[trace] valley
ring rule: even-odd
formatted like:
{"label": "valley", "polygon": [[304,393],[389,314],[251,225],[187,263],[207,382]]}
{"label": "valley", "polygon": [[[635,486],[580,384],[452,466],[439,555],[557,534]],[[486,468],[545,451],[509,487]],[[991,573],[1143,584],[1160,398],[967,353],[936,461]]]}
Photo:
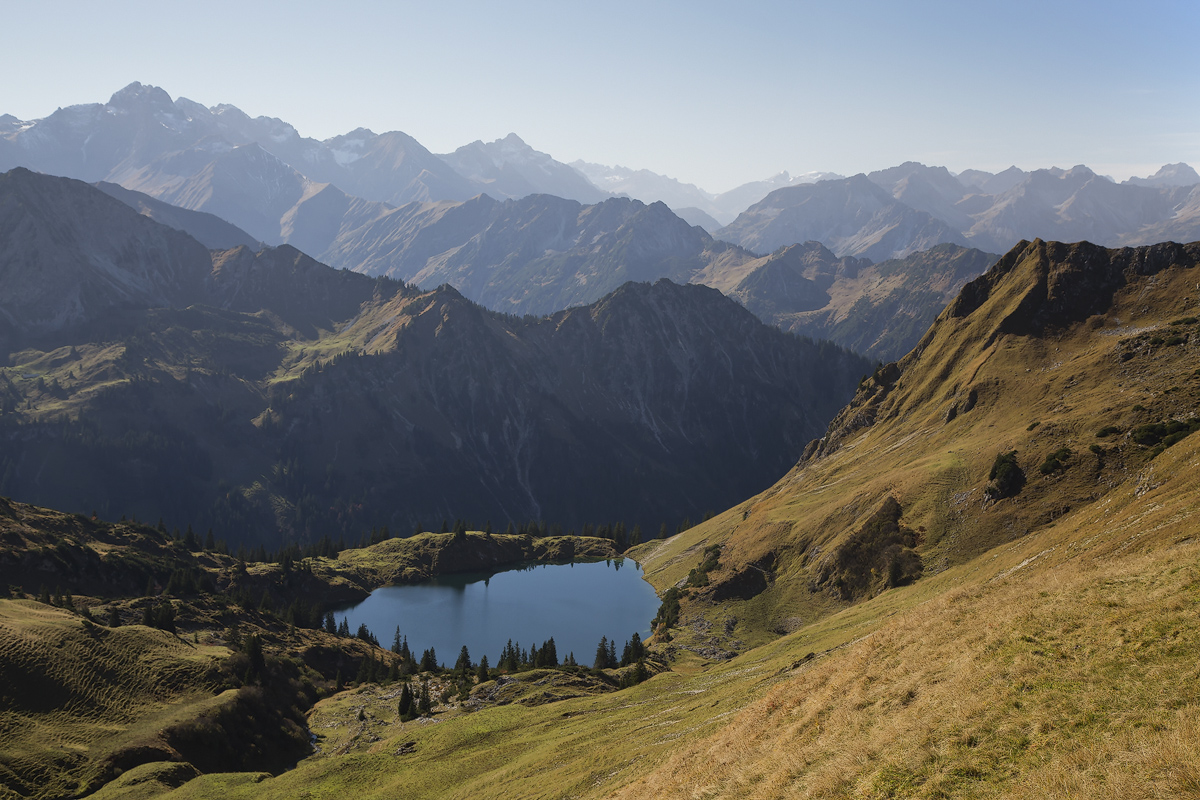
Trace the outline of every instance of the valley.
{"label": "valley", "polygon": [[512,134],[436,154],[401,130],[306,138],[287,121],[199,103],[135,81],[103,103],[66,106],[39,120],[0,116],[0,800],[267,798],[1168,798],[1200,796],[1200,435],[1200,175],[1182,162],[1120,183],[1087,167],[958,171],[913,161],[852,175],[783,172],[718,193],[653,172],[578,159],[567,165]]}
{"label": "valley", "polygon": [[[675,590],[679,617],[654,629],[651,677],[619,692],[579,673],[534,670],[482,681],[433,716],[405,722],[395,717],[396,686],[365,680],[358,689],[328,693],[328,633],[289,629],[235,602],[227,608],[246,630],[261,631],[268,652],[310,659],[319,699],[307,719],[328,746],[284,772],[189,771],[154,756],[108,783],[95,797],[267,797],[350,790],[368,797],[547,796],[813,796],[1063,796],[1166,797],[1191,792],[1200,745],[1195,726],[1196,487],[1195,403],[1199,393],[1197,245],[1122,250],[1036,241],[1022,244],[961,290],[910,354],[877,370],[778,484],[685,531],[629,549],[664,600]],[[408,573],[419,537],[307,560],[312,578],[330,587],[382,585]],[[228,648],[226,630],[184,610],[180,631]],[[268,588],[287,574],[279,564],[247,564],[251,585]],[[3,600],[7,631],[41,607],[27,600]],[[341,639],[342,658],[375,659],[367,642]],[[216,555],[218,581],[237,576],[235,560]],[[81,630],[79,616],[51,609],[61,625]],[[104,591],[78,594],[76,608],[103,601]],[[464,552],[478,552],[485,535],[468,532]],[[1012,463],[1022,480],[1002,477],[1001,463]],[[34,540],[24,534],[11,552],[24,552]],[[9,506],[31,523],[35,510]],[[170,601],[183,609],[211,601]]]}

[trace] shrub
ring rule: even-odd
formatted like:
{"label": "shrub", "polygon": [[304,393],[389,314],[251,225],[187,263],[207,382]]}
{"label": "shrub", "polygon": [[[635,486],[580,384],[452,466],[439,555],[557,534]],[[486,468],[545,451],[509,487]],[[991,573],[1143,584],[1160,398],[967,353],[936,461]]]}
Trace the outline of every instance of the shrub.
{"label": "shrub", "polygon": [[680,604],[679,600],[680,590],[676,587],[671,587],[663,595],[661,604],[653,623],[654,628],[661,625],[664,629],[677,626],[680,610]]}
{"label": "shrub", "polygon": [[991,499],[1000,499],[1014,496],[1022,490],[1027,480],[1016,459],[1017,450],[998,454],[989,473],[989,485],[984,494]]}
{"label": "shrub", "polygon": [[1099,438],[1103,438],[1112,435],[1121,433],[1120,428],[1109,425],[1111,426],[1106,426],[1097,431],[1096,436]]}
{"label": "shrub", "polygon": [[706,547],[703,552],[704,557],[701,563],[688,573],[687,586],[700,587],[709,585],[708,573],[718,568],[721,545],[717,544]]}
{"label": "shrub", "polygon": [[1187,422],[1174,420],[1162,423],[1155,423],[1139,426],[1131,431],[1131,438],[1137,444],[1150,447],[1161,445],[1162,448],[1169,447],[1181,440],[1191,433],[1200,429],[1200,419],[1194,419]]}
{"label": "shrub", "polygon": [[1068,460],[1072,454],[1069,448],[1063,447],[1048,455],[1039,468],[1040,472],[1044,475],[1048,475],[1062,470],[1066,468]]}

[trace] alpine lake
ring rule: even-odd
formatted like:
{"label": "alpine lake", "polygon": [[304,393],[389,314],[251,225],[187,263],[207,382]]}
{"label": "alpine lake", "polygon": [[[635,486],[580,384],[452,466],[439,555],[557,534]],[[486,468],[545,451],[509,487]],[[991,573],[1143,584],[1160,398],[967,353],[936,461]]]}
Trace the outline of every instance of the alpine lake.
{"label": "alpine lake", "polygon": [[604,561],[530,565],[494,573],[473,573],[442,576],[419,584],[381,587],[360,603],[334,612],[337,620],[347,619],[352,633],[364,623],[385,648],[392,645],[397,628],[416,655],[433,646],[438,662],[452,666],[465,644],[474,663],[484,654],[494,666],[509,639],[525,650],[553,638],[560,662],[572,653],[579,664],[590,667],[602,636],[616,642],[617,653],[635,631],[645,640],[660,602],[652,587],[642,579],[639,565],[629,558]]}

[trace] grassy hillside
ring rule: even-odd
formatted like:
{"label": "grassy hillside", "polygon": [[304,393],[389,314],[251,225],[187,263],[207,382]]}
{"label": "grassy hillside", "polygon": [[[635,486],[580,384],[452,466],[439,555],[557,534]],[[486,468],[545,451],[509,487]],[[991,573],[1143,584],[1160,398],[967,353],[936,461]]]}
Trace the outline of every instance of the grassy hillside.
{"label": "grassy hillside", "polygon": [[[724,542],[720,568],[709,574],[710,586],[694,592],[698,609],[724,584],[757,569],[763,590],[749,599],[722,604],[712,615],[737,617],[736,635],[755,644],[896,584],[885,572],[902,557],[918,557],[921,575],[934,575],[996,546],[1018,539],[1106,496],[1155,458],[1167,441],[1150,426],[1176,421],[1179,428],[1194,426],[1196,401],[1200,396],[1200,327],[1196,320],[1196,247],[1159,260],[1153,274],[1138,276],[1153,251],[1126,251],[1127,265],[1114,264],[1122,250],[1034,243],[1009,254],[945,311],[914,351],[899,363],[878,369],[802,462],[771,489],[674,540],[646,559],[647,578],[662,588],[686,578],[705,544]],[[862,546],[867,532],[890,497],[898,506],[899,551]],[[1026,482],[1014,497],[998,491],[990,476],[998,456],[1012,452]],[[846,570],[868,580],[852,586]],[[1111,267],[1116,277],[1096,274]]]}
{"label": "grassy hillside", "polygon": [[[1186,440],[1110,496],[1111,503],[1074,513],[1031,535],[911,586],[889,591],[729,661],[706,665],[692,658],[630,690],[532,707],[517,704],[401,725],[384,705],[354,692],[320,703],[310,719],[346,726],[331,718],[340,703],[349,719],[364,707],[370,735],[347,753],[316,755],[275,779],[245,774],[204,775],[173,791],[160,785],[154,795],[174,798],[336,796],[423,798],[514,797],[1181,797],[1196,793],[1200,747],[1196,614],[1200,609],[1200,544],[1195,540],[1200,440]],[[112,784],[101,797],[144,796]],[[1138,493],[1148,479],[1157,488]]]}
{"label": "grassy hillside", "polygon": [[140,626],[112,629],[90,623],[69,612],[28,600],[0,600],[0,710],[0,783],[15,795],[43,797],[71,796],[110,779],[131,762],[178,758],[178,753],[161,737],[163,729],[228,700],[212,692],[215,661],[229,653],[224,647],[185,642],[169,633]]}
{"label": "grassy hillside", "polygon": [[[655,659],[667,669],[627,690],[575,683],[570,673],[528,673],[514,686],[505,675],[474,687],[471,702],[440,705],[433,715],[402,723],[395,714],[398,689],[368,685],[318,701],[308,718],[322,750],[277,776],[210,769],[192,780],[167,765],[145,764],[102,789],[103,798],[311,797],[416,798],[537,797],[1175,797],[1200,795],[1200,633],[1195,622],[1200,611],[1200,435],[1195,411],[1200,394],[1200,244],[1111,251],[1091,246],[1033,242],[1018,247],[961,292],[908,357],[878,369],[798,465],[771,489],[669,540],[646,543],[633,551],[659,593],[679,589],[680,621],[654,637]],[[317,563],[313,569],[377,575],[391,544]],[[393,563],[410,565],[422,563],[419,548]],[[251,569],[269,578],[277,567]]]}

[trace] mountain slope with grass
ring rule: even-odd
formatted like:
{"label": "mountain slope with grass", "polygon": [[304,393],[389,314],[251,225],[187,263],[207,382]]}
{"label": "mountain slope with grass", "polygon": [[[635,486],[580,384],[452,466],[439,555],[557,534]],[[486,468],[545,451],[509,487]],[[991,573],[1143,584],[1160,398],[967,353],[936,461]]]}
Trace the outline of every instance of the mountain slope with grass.
{"label": "mountain slope with grass", "polygon": [[[720,569],[708,575],[714,588],[756,569],[762,575],[760,590],[738,615],[749,640],[922,575],[932,574],[1024,536],[1102,498],[1109,490],[1130,480],[1164,445],[1196,427],[1195,400],[1199,393],[1196,271],[1200,246],[1167,244],[1124,250],[1039,242],[1021,244],[961,291],[908,356],[877,369],[796,467],[772,489],[678,540],[656,561],[694,541],[724,542]],[[685,559],[663,575],[662,581],[686,578]]]}
{"label": "mountain slope with grass", "polygon": [[[320,754],[267,781],[247,774],[209,774],[148,794],[178,798],[296,796],[303,792],[350,792],[363,797],[647,797],[1180,797],[1200,789],[1198,652],[1200,455],[1195,409],[1200,390],[1200,245],[1165,245],[1127,250],[1038,242],[1022,244],[962,291],[910,355],[878,370],[802,461],[771,489],[667,541],[647,543],[633,552],[660,593],[681,600],[677,622],[656,632],[651,649],[669,659],[670,669],[621,692],[536,706],[502,705],[428,724],[405,723],[365,693],[358,702],[371,732],[342,754]],[[115,785],[106,797],[135,796]]]}

